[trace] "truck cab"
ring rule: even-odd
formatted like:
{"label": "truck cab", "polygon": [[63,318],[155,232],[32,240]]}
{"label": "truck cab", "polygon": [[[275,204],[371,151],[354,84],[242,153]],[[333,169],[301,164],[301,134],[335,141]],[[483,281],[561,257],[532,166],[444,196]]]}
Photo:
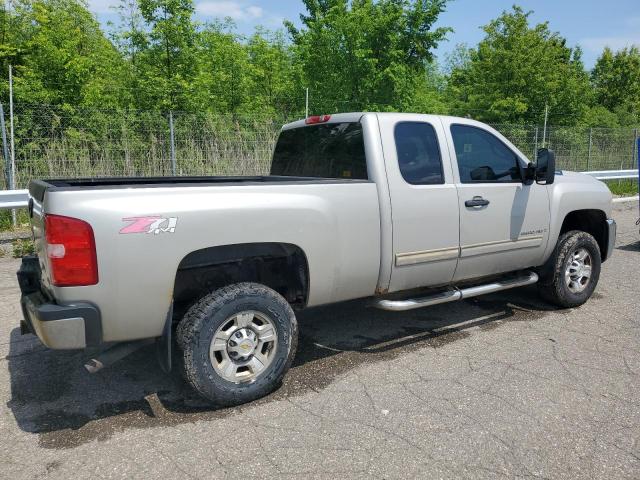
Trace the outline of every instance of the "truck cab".
{"label": "truck cab", "polygon": [[[380,293],[395,292],[419,287],[442,285],[540,265],[550,255],[562,226],[558,221],[552,225],[552,214],[561,216],[580,209],[580,191],[562,186],[567,183],[561,174],[555,184],[537,181],[531,174],[531,162],[516,146],[490,126],[470,119],[434,115],[389,113],[367,114],[353,113],[318,117],[285,125],[274,154],[272,173],[281,174],[280,158],[290,146],[290,138],[303,136],[300,129],[305,127],[337,132],[353,130],[355,125],[362,129],[364,151],[362,155],[347,155],[351,161],[366,162],[366,178],[363,165],[352,165],[342,171],[322,172],[329,175],[373,180],[377,187],[381,222],[380,241],[381,263],[376,291]],[[607,254],[608,228],[605,224],[610,212],[611,194],[603,184],[582,175],[580,179],[588,188],[589,202],[599,207],[602,227],[596,232],[605,258]],[[296,152],[288,151],[288,157],[299,159],[309,150],[298,145]],[[307,174],[304,162],[296,162],[296,174]],[[551,210],[552,195],[559,197],[554,200],[557,209]],[[572,193],[570,203],[566,198],[569,189]],[[326,156],[319,153],[318,163]]]}

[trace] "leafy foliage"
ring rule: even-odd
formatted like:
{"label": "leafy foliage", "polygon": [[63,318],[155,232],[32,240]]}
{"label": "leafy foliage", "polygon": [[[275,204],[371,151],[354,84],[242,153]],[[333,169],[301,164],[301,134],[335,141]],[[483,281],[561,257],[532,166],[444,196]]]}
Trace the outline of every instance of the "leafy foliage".
{"label": "leafy foliage", "polygon": [[29,239],[17,239],[12,242],[12,254],[14,258],[22,258],[22,257],[34,254],[35,248],[33,241]]}
{"label": "leafy foliage", "polygon": [[131,35],[132,38],[140,38],[142,43],[136,46],[140,53],[136,76],[140,82],[139,89],[146,94],[141,106],[147,107],[156,106],[162,110],[183,109],[188,105],[188,99],[196,68],[195,57],[196,26],[192,20],[194,9],[192,0],[138,0],[139,10],[148,30],[145,35]]}
{"label": "leafy foliage", "polygon": [[636,47],[629,47],[614,53],[609,48],[605,48],[598,60],[592,72],[591,77],[595,91],[596,100],[599,106],[615,114],[615,118],[619,124],[637,124],[640,120],[640,49]]}
{"label": "leafy foliage", "polygon": [[566,123],[575,123],[584,113],[590,98],[589,80],[581,60],[580,48],[573,49],[566,46],[566,40],[558,34],[550,31],[547,23],[529,26],[529,13],[514,5],[511,12],[505,12],[483,28],[486,35],[477,48],[469,50],[468,59],[452,69],[449,88],[452,112],[492,122],[540,122],[547,104],[552,116],[560,114]]}
{"label": "leafy foliage", "polygon": [[[3,78],[7,77],[7,67],[10,61],[15,67],[15,91],[16,101],[65,105],[70,106],[82,104],[119,103],[121,93],[111,87],[119,81],[121,71],[125,64],[118,51],[102,32],[96,20],[83,4],[75,0],[16,0],[12,12],[4,8],[1,29],[7,31],[0,49],[3,55]],[[2,96],[7,95],[7,83],[2,81]]]}
{"label": "leafy foliage", "polygon": [[304,0],[308,15],[300,15],[305,28],[297,30],[290,21],[286,24],[294,43],[295,54],[302,68],[304,79],[314,96],[322,99],[313,106],[319,111],[331,112],[350,109],[363,110],[388,110],[418,108],[429,101],[429,80],[427,66],[433,59],[432,51],[450,29],[432,27],[445,6],[445,0],[421,0],[413,2],[402,0],[352,0]]}
{"label": "leafy foliage", "polygon": [[570,48],[560,34],[551,31],[547,23],[531,25],[530,14],[515,6],[482,28],[486,34],[476,47],[459,46],[440,66],[432,53],[452,30],[435,26],[448,0],[302,0],[307,11],[301,17],[301,29],[286,21],[284,31],[271,32],[259,27],[252,36],[239,35],[230,19],[202,24],[194,20],[194,0],[121,0],[116,10],[121,19],[105,34],[83,0],[1,0],[0,7],[0,101],[7,102],[7,65],[14,65],[16,104],[43,104],[38,117],[25,119],[18,124],[20,138],[41,138],[43,132],[61,132],[91,143],[84,131],[87,108],[95,112],[88,121],[94,131],[112,129],[114,120],[102,110],[207,113],[226,113],[236,119],[244,115],[300,117],[304,112],[305,88],[310,90],[311,114],[353,110],[391,110],[459,114],[492,122],[541,123],[546,104],[550,123],[583,126],[638,125],[640,113],[640,51],[634,47],[615,52],[606,48],[590,76],[584,69],[579,48]]}

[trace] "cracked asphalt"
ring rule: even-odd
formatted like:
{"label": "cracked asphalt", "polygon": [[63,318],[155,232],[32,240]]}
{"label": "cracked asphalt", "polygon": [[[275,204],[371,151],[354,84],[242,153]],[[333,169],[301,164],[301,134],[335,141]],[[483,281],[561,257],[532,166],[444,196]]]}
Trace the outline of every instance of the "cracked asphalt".
{"label": "cracked asphalt", "polygon": [[579,309],[557,310],[537,298],[535,286],[404,313],[385,312],[368,308],[365,300],[309,310],[299,314],[301,348],[283,386],[268,398],[237,408],[211,411],[186,385],[178,373],[164,375],[157,365],[152,345],[93,376],[81,367],[88,353],[49,351],[32,335],[20,336],[19,289],[14,275],[19,261],[0,259],[0,452],[0,477],[9,479],[48,478],[348,478],[640,478],[640,241],[636,225],[637,203],[617,205],[614,212],[619,231],[614,257],[604,264],[600,283],[592,299]]}

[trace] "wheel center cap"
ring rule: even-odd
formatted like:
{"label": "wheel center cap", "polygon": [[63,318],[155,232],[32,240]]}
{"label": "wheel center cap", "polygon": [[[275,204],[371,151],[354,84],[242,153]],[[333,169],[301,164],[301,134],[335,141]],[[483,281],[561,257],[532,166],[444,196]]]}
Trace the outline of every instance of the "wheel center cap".
{"label": "wheel center cap", "polygon": [[253,354],[257,345],[257,339],[256,334],[251,330],[246,328],[242,328],[237,330],[232,334],[227,343],[227,349],[231,357],[238,360],[247,358]]}

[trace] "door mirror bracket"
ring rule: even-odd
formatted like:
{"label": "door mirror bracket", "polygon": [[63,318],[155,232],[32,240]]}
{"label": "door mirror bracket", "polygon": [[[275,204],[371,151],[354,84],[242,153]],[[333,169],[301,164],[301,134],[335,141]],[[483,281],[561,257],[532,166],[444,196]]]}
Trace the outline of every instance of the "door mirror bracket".
{"label": "door mirror bracket", "polygon": [[521,167],[521,173],[524,185],[531,185],[535,181],[536,177],[536,170],[535,165],[530,161],[525,167]]}

